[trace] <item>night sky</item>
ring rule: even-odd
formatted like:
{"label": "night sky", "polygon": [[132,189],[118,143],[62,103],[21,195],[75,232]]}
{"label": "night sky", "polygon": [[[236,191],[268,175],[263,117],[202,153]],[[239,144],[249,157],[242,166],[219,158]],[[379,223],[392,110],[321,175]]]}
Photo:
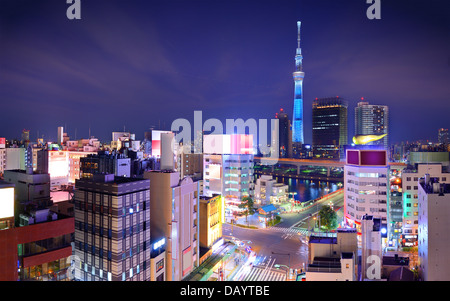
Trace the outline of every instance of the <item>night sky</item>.
{"label": "night sky", "polygon": [[292,76],[297,38],[296,20],[302,20],[302,45],[304,78],[304,113],[305,143],[311,143],[311,103],[317,97],[341,96],[349,102],[349,141],[354,133],[354,108],[361,97],[372,104],[388,105],[390,110],[390,142],[424,139],[437,140],[438,127],[450,128],[450,0],[381,0],[381,20],[368,20],[366,0],[269,0],[207,0],[162,1],[144,0],[81,0],[81,20],[68,20],[66,0],[42,0],[38,1],[0,0],[0,137],[20,138],[22,129],[29,129],[32,141],[43,134],[45,139],[56,139],[58,126],[65,126],[70,138],[87,138],[89,132],[103,141],[111,141],[111,131],[131,130],[139,141],[150,127],[168,129],[176,118],[186,118],[193,123],[194,109],[203,111],[203,121],[209,118],[228,119],[271,119],[280,108],[284,108],[292,119],[294,88]]}

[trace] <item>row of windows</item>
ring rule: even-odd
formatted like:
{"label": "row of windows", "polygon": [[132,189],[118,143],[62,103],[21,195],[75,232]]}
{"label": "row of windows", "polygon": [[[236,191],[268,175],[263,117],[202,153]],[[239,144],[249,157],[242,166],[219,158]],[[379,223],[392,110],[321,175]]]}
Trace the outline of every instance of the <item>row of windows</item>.
{"label": "row of windows", "polygon": [[383,182],[370,182],[356,181],[349,179],[348,182],[350,184],[358,185],[359,186],[370,186],[379,187],[383,187],[387,186],[387,183]]}
{"label": "row of windows", "polygon": [[[84,232],[93,234],[93,235],[97,234],[101,237],[107,235],[107,238],[112,238],[112,230],[99,226],[93,225],[95,224],[84,223],[79,221],[75,221],[75,229],[77,229]],[[127,236],[131,236],[135,234],[140,233],[140,231],[146,231],[147,229],[147,221],[143,221],[142,223],[138,223],[128,228],[128,232],[126,228],[122,230],[122,237],[124,240]]]}
{"label": "row of windows", "polygon": [[[97,268],[93,266],[89,267],[90,266],[86,263],[80,263],[80,268],[84,270],[85,273],[91,273],[92,276],[97,276],[102,280],[112,281],[112,276],[111,272],[104,273],[102,269]],[[142,264],[142,268],[141,270],[141,265],[138,264],[135,268],[131,267],[128,272],[129,273],[123,272],[122,275],[122,281],[125,281],[127,278],[127,273],[130,279],[131,278],[136,274],[138,274],[142,271],[146,270],[147,268],[147,261],[143,261]]]}
{"label": "row of windows", "polygon": [[349,171],[348,172],[347,174],[353,176],[363,178],[386,178],[387,176],[386,174],[382,173],[361,173]]}
{"label": "row of windows", "polygon": [[[84,202],[79,200],[75,200],[74,205],[75,209],[96,213],[103,214],[112,214],[112,210],[113,210],[111,206],[105,206],[101,204],[100,205],[92,203]],[[146,201],[141,203],[138,203],[134,205],[127,208],[126,207],[122,207],[122,216],[126,216],[127,213],[132,214],[141,210],[146,210],[148,206]]]}
{"label": "row of windows", "polygon": [[[92,255],[97,256],[100,258],[104,258],[105,255],[107,259],[107,260],[111,261],[112,259],[112,251],[110,250],[105,250],[96,246],[85,243],[78,241],[77,243],[76,241],[76,246],[79,250]],[[123,251],[120,256],[120,260],[125,260],[127,257],[130,258],[134,255],[147,250],[147,249],[150,245],[151,244],[147,241],[143,241],[142,246],[140,245],[142,244],[137,244],[135,248],[131,248],[127,251]]]}
{"label": "row of windows", "polygon": [[49,251],[69,246],[73,239],[72,233],[59,236],[22,244],[18,244],[18,256],[26,256],[38,254]]}

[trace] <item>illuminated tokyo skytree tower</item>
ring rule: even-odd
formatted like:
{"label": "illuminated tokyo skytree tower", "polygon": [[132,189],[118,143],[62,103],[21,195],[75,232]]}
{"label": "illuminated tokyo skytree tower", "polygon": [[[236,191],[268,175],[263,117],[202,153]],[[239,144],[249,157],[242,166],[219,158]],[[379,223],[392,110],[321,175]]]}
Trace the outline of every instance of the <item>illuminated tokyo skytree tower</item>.
{"label": "illuminated tokyo skytree tower", "polygon": [[294,107],[293,112],[292,140],[295,144],[295,142],[304,143],[303,122],[303,91],[302,84],[303,86],[304,73],[302,70],[302,57],[300,45],[300,32],[301,22],[299,21],[297,22],[298,34],[297,40],[298,42],[298,46],[296,50],[295,62],[296,68],[294,73],[293,71],[293,76],[295,87]]}

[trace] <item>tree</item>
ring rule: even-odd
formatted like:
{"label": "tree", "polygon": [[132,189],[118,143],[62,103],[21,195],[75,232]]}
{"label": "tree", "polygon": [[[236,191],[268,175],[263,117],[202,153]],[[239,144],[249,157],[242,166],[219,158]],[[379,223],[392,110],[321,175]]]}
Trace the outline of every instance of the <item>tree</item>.
{"label": "tree", "polygon": [[331,230],[336,228],[338,224],[337,219],[337,215],[335,211],[329,206],[327,205],[323,205],[319,212],[320,223],[321,225],[322,226],[328,230]]}
{"label": "tree", "polygon": [[242,203],[237,206],[240,208],[241,208],[245,209],[244,214],[246,217],[246,222],[248,222],[247,217],[249,216],[247,215],[252,215],[255,213],[254,206],[254,202],[252,198],[247,196],[246,196],[242,198]]}

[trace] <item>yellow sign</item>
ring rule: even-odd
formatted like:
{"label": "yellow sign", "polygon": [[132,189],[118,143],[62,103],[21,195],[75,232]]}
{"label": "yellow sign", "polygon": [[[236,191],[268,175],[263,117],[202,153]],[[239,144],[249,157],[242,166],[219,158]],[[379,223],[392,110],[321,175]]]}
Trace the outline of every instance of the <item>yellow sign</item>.
{"label": "yellow sign", "polygon": [[388,134],[385,134],[381,135],[357,135],[353,137],[353,143],[360,145],[367,144],[367,143],[379,140],[386,136]]}

